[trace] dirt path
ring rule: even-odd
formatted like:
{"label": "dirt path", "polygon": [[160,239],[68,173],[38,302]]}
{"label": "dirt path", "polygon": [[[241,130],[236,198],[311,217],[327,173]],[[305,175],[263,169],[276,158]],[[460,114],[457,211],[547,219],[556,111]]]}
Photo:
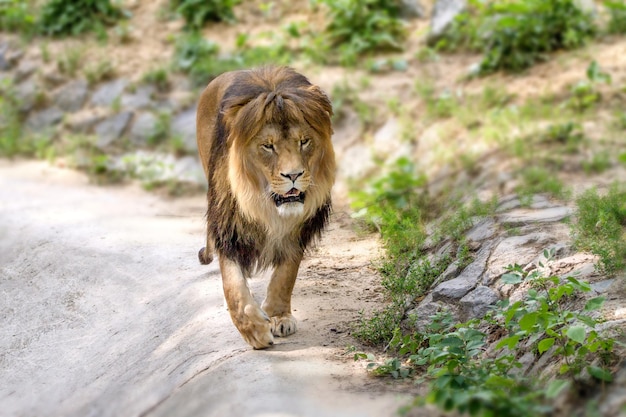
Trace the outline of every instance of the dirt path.
{"label": "dirt path", "polygon": [[[335,416],[391,416],[407,399],[367,376],[362,363],[354,363],[345,348],[350,344],[349,325],[361,309],[368,310],[379,297],[375,274],[368,264],[378,250],[374,239],[357,237],[347,227],[347,215],[337,212],[326,238],[304,263],[295,291],[293,303],[300,331],[266,351],[253,351],[240,338],[223,306],[218,265],[200,266],[195,255],[202,242],[204,200],[202,196],[168,201],[133,187],[107,188],[91,186],[82,174],[50,167],[41,162],[0,163],[0,382],[1,416]],[[251,282],[256,294],[262,298],[266,281],[258,278]]]}

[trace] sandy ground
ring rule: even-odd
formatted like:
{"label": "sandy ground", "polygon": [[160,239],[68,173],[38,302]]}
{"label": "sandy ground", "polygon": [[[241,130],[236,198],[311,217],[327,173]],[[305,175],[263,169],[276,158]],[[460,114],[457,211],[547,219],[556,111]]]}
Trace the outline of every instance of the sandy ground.
{"label": "sandy ground", "polygon": [[[349,335],[350,325],[361,310],[367,311],[381,298],[375,272],[369,262],[377,256],[377,241],[370,237],[357,237],[347,226],[349,219],[342,211],[336,212],[326,237],[303,263],[292,301],[300,330],[266,351],[253,351],[239,336],[224,308],[218,266],[200,266],[195,255],[202,243],[204,196],[167,201],[135,187],[107,188],[91,186],[81,173],[51,167],[44,162],[0,162],[0,373],[0,416],[334,416],[391,416],[409,397],[396,392],[407,388],[367,376],[363,362],[354,362],[346,347],[355,342]],[[250,282],[259,299],[267,282],[261,277]]]}

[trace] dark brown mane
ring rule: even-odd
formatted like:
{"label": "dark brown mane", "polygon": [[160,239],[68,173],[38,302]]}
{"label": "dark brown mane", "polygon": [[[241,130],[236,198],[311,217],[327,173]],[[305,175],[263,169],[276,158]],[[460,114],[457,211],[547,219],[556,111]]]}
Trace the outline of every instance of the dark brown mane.
{"label": "dark brown mane", "polygon": [[220,111],[231,139],[240,138],[245,143],[256,135],[261,127],[269,123],[280,125],[305,122],[321,136],[330,136],[332,132],[330,121],[332,114],[332,106],[327,96],[318,88],[312,85],[306,77],[287,67],[274,68],[266,67],[256,70],[242,71],[234,80],[232,84],[226,91],[222,100]]}

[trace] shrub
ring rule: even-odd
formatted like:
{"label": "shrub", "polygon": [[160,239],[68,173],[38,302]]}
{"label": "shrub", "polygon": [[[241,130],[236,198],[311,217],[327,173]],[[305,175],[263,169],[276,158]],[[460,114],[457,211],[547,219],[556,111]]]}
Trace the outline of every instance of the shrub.
{"label": "shrub", "polygon": [[537,62],[545,59],[545,54],[561,49],[572,49],[582,46],[587,40],[595,35],[595,29],[591,16],[582,11],[573,0],[525,0],[502,3],[494,2],[490,12],[493,22],[493,26],[486,49],[486,54],[480,66],[480,70],[483,74],[501,70],[518,71],[528,68]]}
{"label": "shrub", "polygon": [[484,52],[484,56],[479,69],[480,73],[485,74],[501,70],[518,72],[546,59],[546,54],[561,49],[572,49],[582,46],[587,40],[595,35],[596,31],[591,16],[577,7],[574,0],[513,0],[505,2],[493,1],[485,4],[479,1],[472,2],[472,8],[458,17],[446,35],[437,44],[437,49],[450,51],[459,49]]}
{"label": "shrub", "polygon": [[338,48],[341,63],[345,65],[354,65],[358,57],[366,53],[378,50],[402,50],[402,42],[406,36],[406,31],[403,23],[399,18],[399,0],[313,0],[317,4],[323,4],[327,7],[330,21],[325,30],[327,42],[331,48]]}
{"label": "shrub", "polygon": [[201,29],[207,22],[234,21],[235,17],[233,11],[233,7],[239,3],[239,0],[170,0],[170,8],[182,16],[186,22],[187,29]]}
{"label": "shrub", "polygon": [[44,6],[41,12],[39,23],[40,30],[43,34],[53,36],[73,36],[94,30],[105,37],[104,26],[112,24],[124,17],[124,12],[119,8],[112,4],[110,0],[49,0]]}

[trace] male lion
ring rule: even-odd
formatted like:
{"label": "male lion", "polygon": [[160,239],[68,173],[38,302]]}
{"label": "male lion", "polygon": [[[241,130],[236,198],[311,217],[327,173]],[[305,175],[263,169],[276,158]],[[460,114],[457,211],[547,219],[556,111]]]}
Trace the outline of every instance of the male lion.
{"label": "male lion", "polygon": [[[225,297],[232,320],[244,339],[256,350],[273,345],[273,336],[287,336],[296,332],[296,320],[291,313],[291,297],[298,269],[305,249],[321,232],[328,220],[331,209],[331,188],[334,182],[336,165],[331,139],[332,131],[331,123],[332,107],[328,98],[320,88],[311,84],[306,77],[287,67],[268,67],[259,69],[228,72],[214,79],[203,92],[199,101],[197,115],[197,137],[199,154],[208,182],[207,243],[199,252],[200,263],[207,264],[213,260],[213,251],[218,255]],[[248,288],[247,279],[252,273],[271,267],[275,267],[261,309]]]}

